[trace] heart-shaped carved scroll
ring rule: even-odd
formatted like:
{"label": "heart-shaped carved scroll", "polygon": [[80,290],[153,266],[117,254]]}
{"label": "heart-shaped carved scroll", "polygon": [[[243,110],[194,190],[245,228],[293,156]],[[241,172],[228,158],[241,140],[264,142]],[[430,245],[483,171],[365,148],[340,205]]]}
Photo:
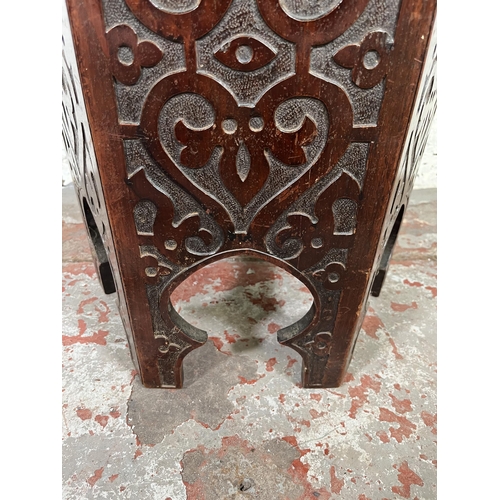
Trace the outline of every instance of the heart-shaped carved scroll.
{"label": "heart-shaped carved scroll", "polygon": [[[318,159],[326,144],[328,128],[328,113],[323,103],[317,99],[296,97],[282,102],[276,109],[274,116],[274,124],[278,135],[288,136],[291,163],[283,162],[261,143],[257,144],[253,141],[245,141],[244,137],[238,137],[237,130],[228,129],[232,124],[237,129],[238,125],[234,119],[228,124],[228,119],[222,122],[222,134],[237,137],[228,139],[222,137],[218,144],[213,144],[211,150],[199,151],[202,146],[200,141],[192,140],[183,144],[176,136],[176,126],[180,121],[187,130],[194,132],[206,131],[216,125],[216,112],[210,102],[202,95],[191,93],[183,93],[172,97],[166,102],[159,115],[159,135],[162,146],[172,161],[193,184],[224,207],[234,224],[236,233],[244,233],[259,210],[269,201],[292,184],[309,169]],[[226,155],[232,163],[229,167],[239,176],[241,183],[245,183],[252,168],[252,155],[251,151],[255,151],[256,160],[263,154],[267,163],[268,175],[258,192],[244,205],[240,204],[238,193],[232,192],[224,182],[221,173],[221,163]],[[293,147],[300,139],[300,132],[305,126],[306,120],[310,120],[314,125],[314,131],[301,147]],[[236,151],[229,145],[223,145],[233,140],[239,145]],[[181,160],[192,157],[194,163],[193,168]],[[183,139],[197,134],[188,134],[183,129],[181,135]],[[306,160],[294,165],[293,157]],[[208,156],[207,160],[201,165],[198,159]],[[185,150],[191,151],[191,155],[182,155]],[[246,192],[251,192],[253,187],[249,186]]]}

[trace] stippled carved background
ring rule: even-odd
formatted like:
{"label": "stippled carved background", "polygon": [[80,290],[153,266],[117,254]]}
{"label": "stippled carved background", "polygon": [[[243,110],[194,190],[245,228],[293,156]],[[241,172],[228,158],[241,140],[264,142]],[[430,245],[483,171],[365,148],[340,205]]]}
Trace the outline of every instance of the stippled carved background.
{"label": "stippled carved background", "polygon": [[117,114],[116,135],[120,139],[126,165],[124,174],[130,193],[130,209],[124,216],[133,220],[137,241],[134,259],[141,260],[145,288],[151,314],[162,386],[179,386],[177,371],[183,356],[206,340],[206,333],[187,324],[171,307],[169,293],[196,268],[231,251],[251,250],[277,263],[302,279],[314,295],[314,305],[302,320],[277,332],[278,340],[298,350],[310,366],[304,382],[309,386],[323,385],[323,373],[328,362],[339,301],[351,269],[351,255],[358,228],[370,155],[379,138],[379,117],[394,48],[400,0],[223,0],[216,3],[205,0],[103,0],[104,39]]}

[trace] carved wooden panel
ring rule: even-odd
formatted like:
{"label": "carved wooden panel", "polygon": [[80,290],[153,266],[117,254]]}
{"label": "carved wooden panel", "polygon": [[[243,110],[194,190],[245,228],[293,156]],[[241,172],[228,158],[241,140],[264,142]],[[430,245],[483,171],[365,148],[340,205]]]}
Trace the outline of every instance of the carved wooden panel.
{"label": "carved wooden panel", "polygon": [[[119,279],[120,302],[125,305],[143,382],[149,386],[180,387],[182,357],[206,341],[206,333],[185,322],[174,310],[168,296],[185,278],[201,266],[235,252],[253,253],[282,267],[301,279],[315,297],[309,313],[297,323],[277,332],[278,341],[297,350],[304,358],[303,384],[309,387],[338,385],[346,369],[362,316],[361,310],[377,256],[378,243],[392,216],[382,226],[391,194],[396,208],[407,196],[425,132],[409,132],[405,167],[397,167],[433,20],[435,3],[416,0],[173,0],[67,0],[84,95],[97,158],[89,169],[97,200],[106,200],[110,231],[104,221],[104,233],[113,235],[113,268]],[[66,114],[69,149],[80,155],[71,126],[71,114]],[[91,197],[82,169],[74,168],[75,182]],[[412,128],[421,130],[425,112],[416,110],[423,116]]]}

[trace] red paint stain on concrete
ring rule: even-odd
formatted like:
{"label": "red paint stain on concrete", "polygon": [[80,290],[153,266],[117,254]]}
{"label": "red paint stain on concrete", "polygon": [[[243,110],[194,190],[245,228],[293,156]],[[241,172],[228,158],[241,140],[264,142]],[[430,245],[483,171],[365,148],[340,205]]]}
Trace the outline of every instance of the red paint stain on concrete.
{"label": "red paint stain on concrete", "polygon": [[390,439],[386,432],[382,431],[378,431],[376,434],[383,443],[389,443],[390,441]]}
{"label": "red paint stain on concrete", "polygon": [[79,319],[78,322],[78,328],[80,337],[82,335],[86,332],[87,326],[85,321],[81,319]]}
{"label": "red paint stain on concrete", "polygon": [[409,399],[405,399],[401,400],[396,397],[392,394],[389,394],[392,400],[392,405],[398,413],[403,414],[412,411],[412,404],[410,400]]}
{"label": "red paint stain on concrete", "polygon": [[375,339],[378,339],[378,336],[376,334],[377,330],[385,327],[385,326],[378,316],[374,314],[369,314],[371,315],[366,315],[362,325],[362,329],[364,330],[367,335]]}
{"label": "red paint stain on concrete", "polygon": [[400,384],[396,383],[395,385],[394,383],[394,388],[397,390],[401,390],[401,388]]}
{"label": "red paint stain on concrete", "polygon": [[434,434],[437,434],[437,427],[436,429],[437,421],[437,414],[432,414],[425,411],[422,411],[421,416],[422,420],[423,420],[425,425],[431,428],[431,432]]}
{"label": "red paint stain on concrete", "polygon": [[331,492],[339,495],[344,485],[344,479],[340,479],[336,477],[336,471],[334,466],[331,466],[330,471],[331,487],[330,485],[331,491]]}
{"label": "red paint stain on concrete", "polygon": [[183,480],[186,490],[186,495],[187,499],[191,499],[196,500],[194,499],[204,500],[206,499],[204,491],[204,486],[202,481],[199,479],[192,483],[188,483]]}
{"label": "red paint stain on concrete", "polygon": [[311,395],[310,393],[310,398],[315,400],[319,402],[320,400],[321,402],[322,396],[321,394],[312,393]]}
{"label": "red paint stain on concrete", "polygon": [[359,494],[358,500],[372,500],[369,498],[365,496],[367,495],[362,494],[360,496]]}
{"label": "red paint stain on concrete", "polygon": [[96,297],[91,297],[93,298],[86,299],[80,302],[77,312],[77,314],[83,314],[85,305],[87,305],[99,299]]}
{"label": "red paint stain on concrete", "polygon": [[280,402],[280,403],[284,404],[285,400],[285,396],[284,394],[280,394],[278,398]]}
{"label": "red paint stain on concrete", "polygon": [[217,349],[217,350],[221,351],[221,350],[224,345],[221,339],[217,337],[209,337],[210,341],[211,339],[212,341]]}
{"label": "red paint stain on concrete", "polygon": [[314,409],[310,409],[309,412],[313,419],[316,419],[325,415],[327,415],[327,412],[318,412],[318,411]]}
{"label": "red paint stain on concrete", "polygon": [[258,378],[250,380],[248,380],[245,378],[241,376],[238,376],[238,380],[239,379],[241,384],[250,384],[250,385],[254,384],[260,379],[264,377],[264,374],[263,374],[258,377]]}
{"label": "red paint stain on concrete", "polygon": [[116,419],[117,418],[121,416],[121,413],[118,411],[111,411],[110,414],[110,416]]}
{"label": "red paint stain on concrete", "polygon": [[109,416],[106,416],[98,415],[93,419],[96,421],[104,428],[105,428],[108,422],[109,418]]}
{"label": "red paint stain on concrete", "polygon": [[140,456],[143,455],[142,451],[139,449],[137,449],[134,455],[134,459],[136,459]]}
{"label": "red paint stain on concrete", "polygon": [[76,412],[78,416],[81,420],[87,420],[92,418],[92,411],[88,409],[84,408],[76,410]]}
{"label": "red paint stain on concrete", "polygon": [[254,305],[258,306],[266,312],[271,312],[276,311],[277,307],[282,307],[286,304],[284,300],[278,300],[274,297],[270,297],[262,292],[260,292],[258,297],[254,297],[252,294],[245,292],[245,294],[250,302]]}
{"label": "red paint stain on concrete", "polygon": [[352,373],[348,372],[345,376],[344,379],[344,383],[348,383],[354,381],[354,377]]}
{"label": "red paint stain on concrete", "polygon": [[267,328],[269,333],[273,334],[277,332],[281,327],[281,326],[273,322],[270,322]]}
{"label": "red paint stain on concrete", "polygon": [[105,302],[101,300],[98,304],[103,308],[98,308],[99,314],[99,320],[98,318],[99,323],[107,323],[109,320],[109,316],[110,310],[108,306]]}
{"label": "red paint stain on concrete", "polygon": [[354,387],[350,387],[348,390],[350,395],[352,399],[351,406],[349,413],[349,416],[355,420],[357,411],[361,407],[367,402],[368,398],[368,390],[370,389],[377,393],[380,391],[381,386],[381,382],[377,381],[373,379],[368,375],[361,376],[360,385]]}
{"label": "red paint stain on concrete", "polygon": [[236,335],[230,335],[226,329],[224,332],[225,340],[230,344],[236,343],[238,337],[240,336]]}
{"label": "red paint stain on concrete", "polygon": [[413,300],[411,305],[410,305],[391,302],[391,307],[394,311],[399,312],[403,312],[409,309],[418,309],[418,304],[414,301]]}
{"label": "red paint stain on concrete", "polygon": [[[211,286],[214,292],[219,292],[228,291],[238,287],[244,287],[262,282],[273,280],[282,280],[282,276],[274,271],[275,267],[266,263],[252,262],[251,265],[247,262],[241,261],[234,261],[222,260],[206,266],[196,272],[186,279],[174,292],[171,297],[173,305],[179,301],[189,301],[191,297],[197,294],[206,294],[210,292],[206,288]],[[247,274],[250,267],[254,272]]]}
{"label": "red paint stain on concrete", "polygon": [[399,353],[396,345],[393,339],[391,338],[389,338],[389,342],[391,343],[393,354],[394,354],[396,359],[403,359],[403,356]]}
{"label": "red paint stain on concrete", "polygon": [[437,294],[437,287],[427,286],[424,288],[430,291],[431,291],[433,298],[436,298]]}
{"label": "red paint stain on concrete", "polygon": [[97,481],[101,478],[103,473],[104,467],[94,471],[94,475],[87,479],[87,482],[93,487]]}
{"label": "red paint stain on concrete", "polygon": [[393,437],[399,443],[401,443],[404,437],[408,438],[416,428],[416,425],[410,421],[405,417],[397,415],[393,412],[386,408],[380,408],[380,413],[379,420],[399,424],[399,428],[395,428],[391,426],[389,429],[391,437]]}
{"label": "red paint stain on concrete", "polygon": [[[307,478],[307,476],[310,466],[303,463],[299,458],[294,460],[288,470],[288,472],[295,482],[301,484],[304,490],[299,500],[308,500],[313,499],[328,500],[332,497],[325,488],[317,489],[313,489]],[[295,436],[287,436],[282,439],[290,444],[300,452],[301,457],[310,452],[310,449],[299,449]]]}
{"label": "red paint stain on concrete", "polygon": [[[94,265],[90,263],[66,263],[63,267],[63,275],[65,279],[70,279],[80,274],[84,274],[91,278],[97,278],[96,273]],[[71,286],[75,283],[67,283],[67,286]]]}
{"label": "red paint stain on concrete", "polygon": [[[402,282],[405,284],[411,287],[422,287],[423,285],[422,283],[418,282],[412,282],[407,279],[406,279]],[[398,263],[399,265],[399,262]]]}
{"label": "red paint stain on concrete", "polygon": [[289,369],[299,360],[295,359],[294,359],[289,356],[287,356],[288,362],[286,368],[287,369]]}
{"label": "red paint stain on concrete", "polygon": [[62,344],[65,346],[76,344],[85,344],[94,343],[100,345],[106,345],[105,337],[110,333],[108,331],[100,330],[92,335],[88,336],[83,336],[87,329],[86,322],[79,318],[78,323],[79,335],[74,336],[70,336],[62,335]]}
{"label": "red paint stain on concrete", "polygon": [[115,474],[111,476],[110,475],[109,480],[111,482],[113,482],[118,478],[119,474]]}
{"label": "red paint stain on concrete", "polygon": [[266,371],[270,372],[274,370],[274,366],[277,362],[276,358],[272,357],[274,358],[270,358],[266,363]]}
{"label": "red paint stain on concrete", "polygon": [[424,484],[422,479],[413,471],[409,467],[406,461],[397,469],[399,472],[398,479],[402,486],[394,486],[391,488],[393,492],[405,498],[410,498],[411,486],[414,485],[423,486]]}

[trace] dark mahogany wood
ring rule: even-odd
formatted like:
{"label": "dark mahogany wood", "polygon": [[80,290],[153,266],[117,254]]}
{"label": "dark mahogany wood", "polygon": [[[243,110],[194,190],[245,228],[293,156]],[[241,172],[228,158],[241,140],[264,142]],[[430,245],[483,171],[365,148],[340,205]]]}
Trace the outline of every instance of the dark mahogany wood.
{"label": "dark mahogany wood", "polygon": [[379,294],[436,107],[435,0],[68,0],[63,57],[63,99],[64,135],[80,200],[95,253],[95,261],[106,294],[116,291],[133,356],[145,387],[182,387],[182,359],[207,340],[207,333],[187,323],[173,308],[169,298],[174,289],[195,271],[209,263],[236,254],[249,254],[276,264],[300,279],[312,293],[315,303],[300,321],[277,332],[278,341],[298,351],[303,359],[303,387],[334,387],[342,384],[365,313],[368,295]]}

